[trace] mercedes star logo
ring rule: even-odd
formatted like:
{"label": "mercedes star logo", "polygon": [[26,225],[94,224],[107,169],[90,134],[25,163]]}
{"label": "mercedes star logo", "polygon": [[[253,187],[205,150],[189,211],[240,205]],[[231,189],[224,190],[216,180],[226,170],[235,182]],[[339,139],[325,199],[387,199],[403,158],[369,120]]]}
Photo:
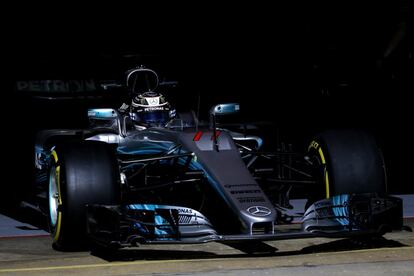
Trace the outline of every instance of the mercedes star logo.
{"label": "mercedes star logo", "polygon": [[150,105],[157,105],[158,103],[158,98],[149,98],[148,101]]}
{"label": "mercedes star logo", "polygon": [[267,216],[271,214],[272,212],[269,208],[262,206],[253,206],[246,209],[248,210],[246,211],[255,216]]}

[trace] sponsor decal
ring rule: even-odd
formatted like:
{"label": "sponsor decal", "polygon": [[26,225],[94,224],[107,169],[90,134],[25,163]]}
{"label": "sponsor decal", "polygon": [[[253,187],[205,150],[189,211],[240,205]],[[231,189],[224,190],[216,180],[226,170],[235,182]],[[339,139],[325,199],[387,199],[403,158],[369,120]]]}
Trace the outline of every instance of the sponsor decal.
{"label": "sponsor decal", "polygon": [[164,109],[165,108],[161,106],[159,107],[149,107],[144,109],[145,112],[152,111],[161,111],[159,110],[163,111]]}
{"label": "sponsor decal", "polygon": [[28,81],[17,81],[15,87],[17,91],[40,92],[50,92],[54,93],[63,92],[80,92],[95,91],[97,90],[97,86],[94,80],[30,80]]}
{"label": "sponsor decal", "polygon": [[262,206],[252,206],[247,209],[247,212],[254,216],[259,216],[261,217],[270,215],[272,212],[269,208]]}
{"label": "sponsor decal", "polygon": [[190,214],[194,213],[192,211],[192,209],[188,209],[181,208],[177,209],[179,214]]}
{"label": "sponsor decal", "polygon": [[243,198],[237,198],[240,203],[252,203],[265,202],[265,199],[262,197],[245,197]]}
{"label": "sponsor decal", "polygon": [[256,187],[259,185],[257,184],[230,184],[232,185],[227,184],[225,185],[224,186],[224,187],[230,189],[230,188],[239,187],[244,187],[251,186]]}
{"label": "sponsor decal", "polygon": [[317,150],[319,147],[319,143],[315,141],[312,141],[309,146],[308,151],[313,148]]}
{"label": "sponsor decal", "polygon": [[254,194],[261,193],[261,190],[234,190],[236,191],[232,191],[229,193],[234,194]]}

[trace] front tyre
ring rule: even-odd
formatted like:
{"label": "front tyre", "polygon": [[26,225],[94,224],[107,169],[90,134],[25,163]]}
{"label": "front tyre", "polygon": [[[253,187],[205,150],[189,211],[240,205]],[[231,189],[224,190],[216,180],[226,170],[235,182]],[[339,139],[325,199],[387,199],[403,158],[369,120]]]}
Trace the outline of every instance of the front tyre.
{"label": "front tyre", "polygon": [[382,155],[372,135],[362,130],[347,129],[341,130],[329,130],[322,133],[315,138],[310,144],[308,148],[308,156],[315,169],[315,174],[319,184],[310,196],[310,203],[323,198],[329,198],[336,195],[358,193],[376,193],[380,195],[386,194],[387,189],[385,169]]}
{"label": "front tyre", "polygon": [[84,248],[86,243],[86,204],[118,204],[120,199],[119,173],[119,169],[114,152],[107,144],[96,142],[82,142],[78,143],[70,143],[57,146],[52,152],[49,173],[48,193],[49,205],[49,226],[53,242],[54,248],[58,250],[74,250]]}

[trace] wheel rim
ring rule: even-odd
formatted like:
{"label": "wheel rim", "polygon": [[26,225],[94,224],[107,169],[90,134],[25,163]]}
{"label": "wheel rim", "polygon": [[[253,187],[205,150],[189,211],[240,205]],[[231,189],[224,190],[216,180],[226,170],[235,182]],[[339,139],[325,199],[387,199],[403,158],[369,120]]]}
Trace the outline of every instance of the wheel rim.
{"label": "wheel rim", "polygon": [[58,216],[59,194],[57,184],[58,183],[57,178],[58,177],[57,172],[56,166],[52,166],[49,178],[49,189],[48,193],[49,203],[49,209],[50,223],[53,228],[55,228],[57,223],[58,217]]}

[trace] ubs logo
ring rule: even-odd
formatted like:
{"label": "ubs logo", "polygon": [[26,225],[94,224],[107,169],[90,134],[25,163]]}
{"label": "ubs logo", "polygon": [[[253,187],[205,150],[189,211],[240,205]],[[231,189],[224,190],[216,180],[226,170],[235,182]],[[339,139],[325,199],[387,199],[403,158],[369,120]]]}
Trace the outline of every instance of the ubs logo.
{"label": "ubs logo", "polygon": [[262,217],[270,215],[272,212],[269,208],[262,206],[252,206],[247,209],[247,212],[251,214],[251,215],[258,216]]}

